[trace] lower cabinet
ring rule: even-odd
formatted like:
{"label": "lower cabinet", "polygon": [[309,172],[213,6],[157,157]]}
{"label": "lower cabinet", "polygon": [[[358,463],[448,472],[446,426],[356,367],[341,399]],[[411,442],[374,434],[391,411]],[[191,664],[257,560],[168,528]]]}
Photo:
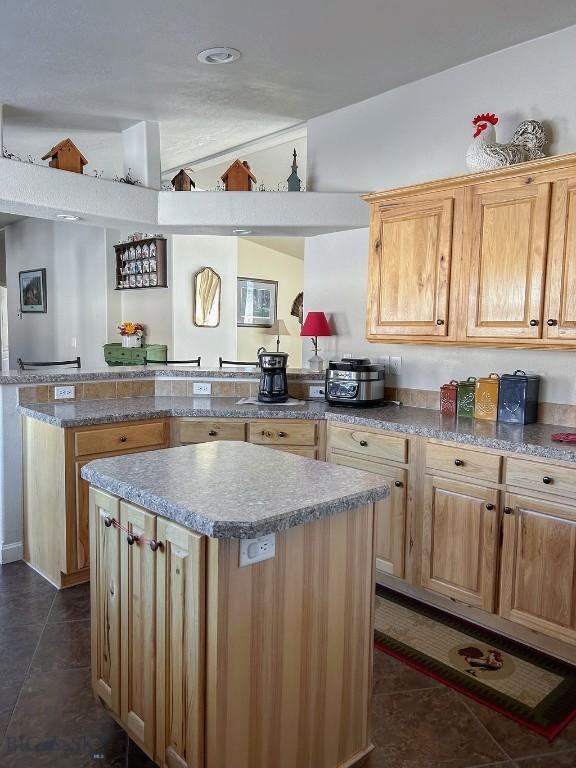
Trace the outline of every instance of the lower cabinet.
{"label": "lower cabinet", "polygon": [[460,481],[427,475],[425,479],[424,504],[422,526],[422,586],[440,594],[491,612],[495,607],[495,598],[498,556],[499,516],[499,491]]}
{"label": "lower cabinet", "polygon": [[500,615],[533,630],[554,636],[567,642],[576,643],[576,508],[546,500],[538,500],[520,495],[506,494],[504,511],[500,598]]}

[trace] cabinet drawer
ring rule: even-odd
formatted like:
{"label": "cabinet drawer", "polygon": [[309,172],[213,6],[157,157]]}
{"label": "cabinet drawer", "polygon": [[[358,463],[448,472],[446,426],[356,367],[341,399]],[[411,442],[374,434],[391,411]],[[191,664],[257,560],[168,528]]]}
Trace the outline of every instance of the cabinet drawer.
{"label": "cabinet drawer", "polygon": [[300,421],[294,420],[291,421],[252,422],[248,424],[248,442],[264,445],[316,445],[317,428],[315,422]]}
{"label": "cabinet drawer", "polygon": [[480,479],[499,483],[500,477],[501,459],[498,455],[469,450],[458,447],[439,444],[430,443],[427,445],[426,462],[427,468],[449,473],[453,475]]}
{"label": "cabinet drawer", "polygon": [[512,458],[508,458],[506,462],[506,484],[526,488],[536,489],[547,494],[563,495],[572,497],[576,492],[576,469],[567,468],[555,465]]}
{"label": "cabinet drawer", "polygon": [[316,459],[317,455],[317,451],[315,447],[310,447],[283,445],[270,445],[269,447],[274,450],[292,453],[301,456],[305,458]]}
{"label": "cabinet drawer", "polygon": [[161,420],[144,424],[130,425],[120,425],[112,428],[89,430],[75,433],[75,447],[76,455],[80,456],[130,450],[138,448],[144,448],[164,444],[166,435],[166,423]]}
{"label": "cabinet drawer", "polygon": [[245,422],[205,421],[183,421],[179,423],[177,433],[178,435],[177,440],[181,443],[198,443],[221,440],[245,441]]}
{"label": "cabinet drawer", "polygon": [[407,459],[407,439],[354,429],[331,427],[329,435],[329,442],[330,448],[361,454],[367,458],[380,459],[404,463]]}

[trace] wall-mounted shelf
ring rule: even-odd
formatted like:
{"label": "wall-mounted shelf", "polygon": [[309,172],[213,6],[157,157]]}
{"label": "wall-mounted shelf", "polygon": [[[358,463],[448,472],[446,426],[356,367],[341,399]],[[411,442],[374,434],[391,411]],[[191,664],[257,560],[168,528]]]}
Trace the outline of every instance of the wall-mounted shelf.
{"label": "wall-mounted shelf", "polygon": [[167,242],[165,238],[152,237],[118,244],[114,246],[116,254],[116,290],[140,290],[152,288],[167,288]]}

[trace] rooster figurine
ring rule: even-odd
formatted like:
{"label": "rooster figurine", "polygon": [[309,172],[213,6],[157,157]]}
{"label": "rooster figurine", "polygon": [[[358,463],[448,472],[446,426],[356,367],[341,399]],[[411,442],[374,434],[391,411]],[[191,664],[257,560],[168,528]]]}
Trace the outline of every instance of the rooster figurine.
{"label": "rooster figurine", "polygon": [[472,121],[475,128],[472,142],[469,146],[466,155],[467,166],[472,171],[480,171],[491,170],[543,157],[542,150],[546,142],[546,135],[542,124],[535,120],[525,120],[518,125],[509,143],[503,144],[496,142],[495,126],[498,122],[498,118],[495,114],[485,113],[476,116]]}

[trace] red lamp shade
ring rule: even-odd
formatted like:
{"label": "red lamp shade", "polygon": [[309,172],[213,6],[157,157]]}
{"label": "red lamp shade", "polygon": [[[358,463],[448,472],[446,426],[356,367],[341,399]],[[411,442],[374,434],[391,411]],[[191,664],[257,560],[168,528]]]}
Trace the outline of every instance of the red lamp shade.
{"label": "red lamp shade", "polygon": [[308,312],[300,333],[301,336],[317,337],[320,336],[331,336],[332,332],[329,325],[324,312],[314,311],[316,312]]}

